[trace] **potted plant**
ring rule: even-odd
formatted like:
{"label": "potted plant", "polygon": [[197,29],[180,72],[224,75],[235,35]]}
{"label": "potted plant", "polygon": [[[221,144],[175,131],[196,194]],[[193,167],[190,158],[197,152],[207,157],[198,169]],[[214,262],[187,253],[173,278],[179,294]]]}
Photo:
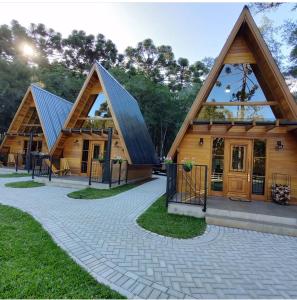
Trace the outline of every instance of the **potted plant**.
{"label": "potted plant", "polygon": [[118,156],[113,159],[112,160],[113,164],[122,163],[123,159],[119,156]]}
{"label": "potted plant", "polygon": [[172,164],[173,163],[173,159],[172,161],[171,157],[167,157],[164,159],[164,163],[167,165],[168,164]]}
{"label": "potted plant", "polygon": [[183,169],[185,172],[189,172],[191,171],[193,166],[193,162],[189,160],[188,160],[184,162],[183,165]]}
{"label": "potted plant", "polygon": [[104,163],[105,161],[105,160],[104,156],[100,155],[98,159],[100,163]]}

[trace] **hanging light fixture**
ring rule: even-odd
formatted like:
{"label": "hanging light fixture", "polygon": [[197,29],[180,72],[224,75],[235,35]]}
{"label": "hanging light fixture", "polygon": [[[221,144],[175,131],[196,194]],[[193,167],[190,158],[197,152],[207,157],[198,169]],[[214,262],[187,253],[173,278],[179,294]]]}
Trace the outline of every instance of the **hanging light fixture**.
{"label": "hanging light fixture", "polygon": [[227,93],[230,93],[231,91],[231,86],[229,85],[227,85],[225,89],[226,94]]}

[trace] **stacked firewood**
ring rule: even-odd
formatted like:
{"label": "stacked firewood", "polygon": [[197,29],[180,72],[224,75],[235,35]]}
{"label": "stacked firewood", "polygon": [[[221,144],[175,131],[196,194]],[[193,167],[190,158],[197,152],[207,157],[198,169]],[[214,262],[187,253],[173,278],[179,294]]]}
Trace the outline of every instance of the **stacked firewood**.
{"label": "stacked firewood", "polygon": [[287,205],[290,199],[290,188],[288,185],[278,184],[273,184],[272,187],[272,200],[277,203],[280,204]]}

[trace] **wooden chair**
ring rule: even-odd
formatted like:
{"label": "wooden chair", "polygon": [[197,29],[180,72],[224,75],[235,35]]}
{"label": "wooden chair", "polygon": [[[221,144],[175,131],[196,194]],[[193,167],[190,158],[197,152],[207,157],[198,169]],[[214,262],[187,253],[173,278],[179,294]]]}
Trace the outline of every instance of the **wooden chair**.
{"label": "wooden chair", "polygon": [[62,170],[58,170],[53,164],[51,166],[51,163],[49,159],[44,159],[45,164],[50,168],[51,168],[52,175],[53,173],[56,177],[57,176],[62,174]]}
{"label": "wooden chair", "polygon": [[60,175],[58,176],[66,175],[70,170],[68,162],[66,159],[62,162],[63,159],[61,159],[61,165],[59,171],[52,163],[52,166],[49,159],[44,159],[45,164],[49,167],[51,167],[52,174],[56,175],[56,176]]}
{"label": "wooden chair", "polygon": [[15,158],[13,154],[9,153],[8,156],[7,165],[10,166],[15,166],[16,163]]}
{"label": "wooden chair", "polygon": [[69,164],[67,159],[65,158],[61,158],[60,161],[60,168],[63,172],[63,175],[71,175],[71,172]]}

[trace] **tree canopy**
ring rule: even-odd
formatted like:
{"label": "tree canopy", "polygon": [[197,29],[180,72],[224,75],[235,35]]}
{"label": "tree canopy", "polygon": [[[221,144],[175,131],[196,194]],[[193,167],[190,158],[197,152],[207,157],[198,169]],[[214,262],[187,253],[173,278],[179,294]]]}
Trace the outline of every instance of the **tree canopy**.
{"label": "tree canopy", "polygon": [[199,61],[192,64],[185,58],[176,59],[171,47],[167,45],[156,46],[150,38],[141,41],[134,47],[127,47],[123,55],[119,53],[115,44],[100,33],[96,35],[88,34],[82,30],[73,30],[70,35],[64,38],[60,33],[51,28],[47,28],[44,24],[31,24],[27,29],[13,19],[10,25],[0,25],[0,99],[1,103],[0,112],[0,130],[5,131],[10,123],[30,83],[37,83],[44,88],[73,102],[76,98],[86,76],[95,60],[99,61],[103,66],[111,71],[114,75],[138,101],[159,155],[165,155],[189,107],[202,83],[202,78],[207,75],[212,60],[208,58],[205,62]]}
{"label": "tree canopy", "polygon": [[[152,39],[146,38],[135,46],[129,46],[123,53],[119,53],[115,43],[100,33],[94,35],[75,29],[67,37],[63,37],[59,32],[42,24],[30,24],[27,29],[14,19],[9,25],[5,24],[0,26],[0,132],[6,131],[30,83],[37,83],[46,89],[73,102],[76,98],[81,88],[87,74],[96,59],[115,76],[138,101],[156,148],[157,153],[161,156],[166,154],[185,116],[210,69],[214,62],[214,58],[208,57],[196,62],[192,63],[185,57],[176,58],[170,45],[155,45]],[[290,58],[290,66],[284,69],[284,73],[297,78],[297,26],[296,21],[292,20],[283,25],[287,32],[281,43],[285,42],[291,47]],[[276,60],[281,63],[283,59],[279,50],[281,41],[275,38],[275,29],[268,18],[261,29]],[[255,4],[254,8],[264,15],[267,9],[277,9],[281,4],[269,5]],[[205,113],[217,115],[216,111],[210,111]]]}

